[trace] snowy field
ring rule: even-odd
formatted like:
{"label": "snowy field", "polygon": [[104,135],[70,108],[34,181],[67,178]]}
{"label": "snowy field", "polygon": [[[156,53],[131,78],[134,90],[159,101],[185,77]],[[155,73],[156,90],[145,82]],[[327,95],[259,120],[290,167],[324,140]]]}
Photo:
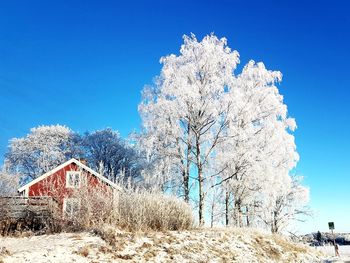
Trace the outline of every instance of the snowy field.
{"label": "snowy field", "polygon": [[350,246],[339,246],[339,251],[340,257],[335,257],[335,251],[333,246],[322,246],[318,247],[315,247],[316,250],[320,251],[329,256],[329,259],[324,262],[346,262],[350,263]]}
{"label": "snowy field", "polygon": [[52,235],[35,236],[20,238],[0,238],[0,247],[2,258],[2,262],[0,257],[0,262],[9,263],[31,262],[36,263],[49,263],[53,262],[57,263],[80,262],[111,262],[111,258],[110,255],[103,253],[106,244],[103,240],[96,236],[91,235],[87,233],[64,233],[60,234]]}
{"label": "snowy field", "polygon": [[247,262],[251,263],[294,262],[321,262],[324,257],[321,253],[305,245],[295,244],[279,236],[253,231],[247,229],[217,230],[202,229],[202,230],[141,233],[130,233],[113,230],[114,235],[108,238],[112,245],[107,244],[101,238],[90,233],[66,233],[18,238],[0,237],[0,262],[9,263],[31,262],[35,263],[104,262],[189,262]]}

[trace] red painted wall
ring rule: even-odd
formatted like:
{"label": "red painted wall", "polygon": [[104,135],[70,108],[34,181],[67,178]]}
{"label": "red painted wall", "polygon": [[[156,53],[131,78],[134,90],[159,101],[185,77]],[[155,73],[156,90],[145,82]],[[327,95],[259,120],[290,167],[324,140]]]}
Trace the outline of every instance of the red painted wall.
{"label": "red painted wall", "polygon": [[74,193],[74,191],[79,191],[79,189],[66,187],[66,171],[81,171],[81,188],[87,186],[87,191],[92,191],[96,190],[96,187],[103,187],[106,191],[106,193],[110,193],[110,189],[105,183],[101,181],[95,176],[84,170],[79,166],[73,163],[71,163],[51,175],[36,183],[29,187],[28,196],[51,196],[57,200],[61,209],[63,206],[64,198],[72,196]]}

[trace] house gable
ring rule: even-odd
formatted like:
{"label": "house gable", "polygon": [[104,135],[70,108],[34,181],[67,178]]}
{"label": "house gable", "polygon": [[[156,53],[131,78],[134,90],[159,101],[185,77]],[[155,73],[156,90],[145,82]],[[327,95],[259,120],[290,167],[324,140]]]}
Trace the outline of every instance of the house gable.
{"label": "house gable", "polygon": [[18,189],[18,192],[24,194],[25,196],[34,195],[42,195],[39,191],[49,191],[48,186],[51,181],[50,187],[58,191],[62,191],[62,196],[66,191],[66,173],[70,171],[76,171],[81,170],[85,171],[96,179],[96,184],[98,180],[108,185],[116,190],[121,190],[121,188],[111,181],[96,172],[84,164],[73,158],[68,161],[58,166],[52,170],[35,179],[34,180]]}

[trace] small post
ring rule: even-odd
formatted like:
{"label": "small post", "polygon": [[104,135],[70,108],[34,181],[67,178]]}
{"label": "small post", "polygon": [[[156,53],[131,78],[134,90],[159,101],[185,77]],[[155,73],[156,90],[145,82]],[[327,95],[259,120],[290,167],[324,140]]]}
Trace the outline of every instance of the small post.
{"label": "small post", "polygon": [[330,228],[333,238],[333,243],[335,251],[335,256],[337,256],[337,250],[336,248],[335,237],[333,229],[334,231],[334,222],[328,222],[329,230]]}

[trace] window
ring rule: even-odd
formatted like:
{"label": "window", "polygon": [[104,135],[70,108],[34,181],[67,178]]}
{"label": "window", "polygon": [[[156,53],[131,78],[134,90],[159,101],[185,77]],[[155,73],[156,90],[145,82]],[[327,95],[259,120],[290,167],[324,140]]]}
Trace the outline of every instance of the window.
{"label": "window", "polygon": [[81,180],[80,176],[80,172],[78,171],[69,171],[67,172],[66,173],[66,187],[69,188],[80,188]]}
{"label": "window", "polygon": [[65,198],[63,208],[65,213],[63,214],[67,217],[72,217],[76,215],[79,211],[80,207],[80,204],[79,199],[75,198]]}

